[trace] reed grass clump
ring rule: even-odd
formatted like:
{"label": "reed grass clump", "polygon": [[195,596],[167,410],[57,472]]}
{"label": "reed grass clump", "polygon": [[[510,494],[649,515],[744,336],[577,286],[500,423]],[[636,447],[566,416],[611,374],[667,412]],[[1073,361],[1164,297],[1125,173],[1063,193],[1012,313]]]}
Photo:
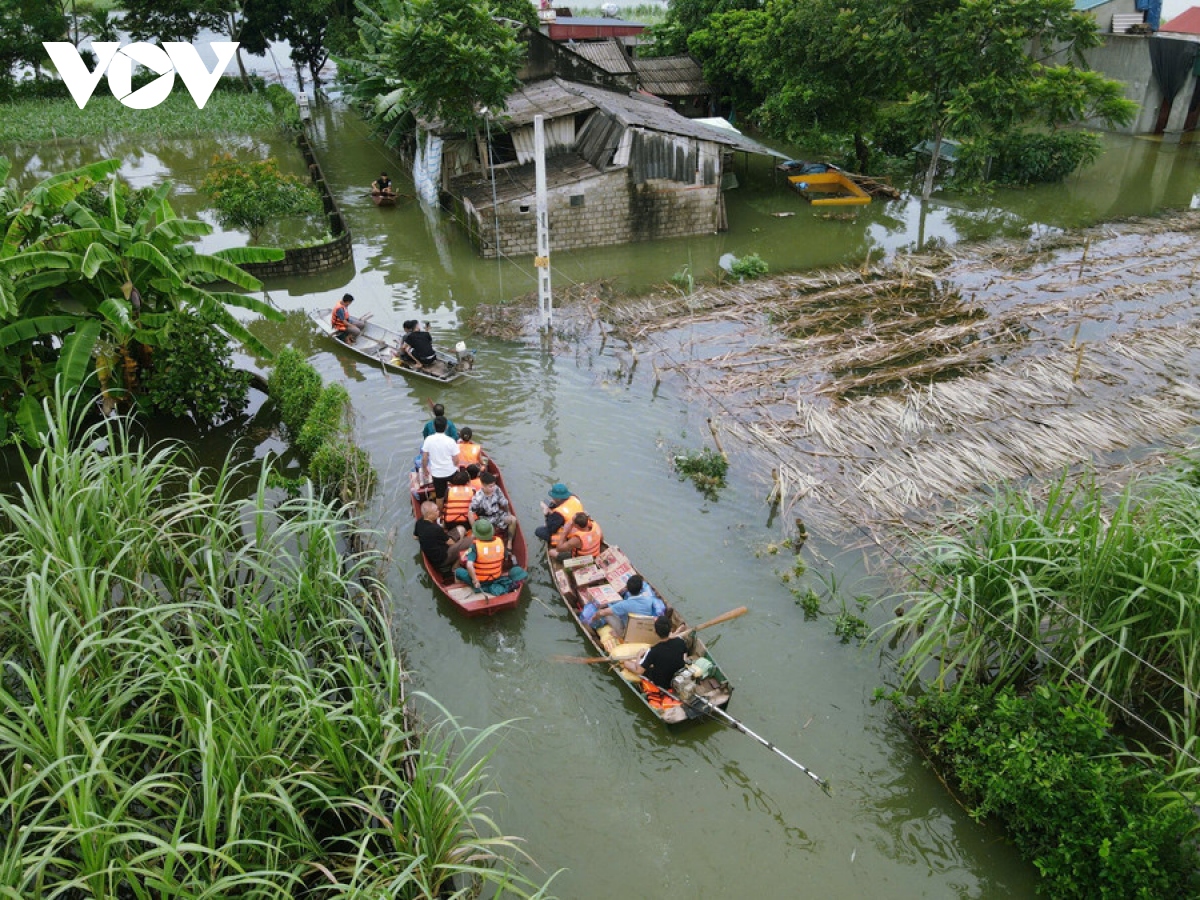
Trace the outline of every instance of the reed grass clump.
{"label": "reed grass clump", "polygon": [[61,416],[52,422],[43,455],[25,462],[25,484],[12,496],[0,496],[0,647],[4,656],[0,679],[0,894],[15,897],[472,897],[486,883],[507,896],[544,896],[544,890],[515,874],[515,842],[498,831],[484,808],[487,752],[497,728],[470,737],[446,716],[422,738],[406,713],[404,678],[381,602],[374,552],[347,552],[340,510],[309,495],[271,506],[264,471],[230,465],[216,472],[198,470],[181,447],[137,445],[120,423],[104,422],[72,438],[74,423]]}

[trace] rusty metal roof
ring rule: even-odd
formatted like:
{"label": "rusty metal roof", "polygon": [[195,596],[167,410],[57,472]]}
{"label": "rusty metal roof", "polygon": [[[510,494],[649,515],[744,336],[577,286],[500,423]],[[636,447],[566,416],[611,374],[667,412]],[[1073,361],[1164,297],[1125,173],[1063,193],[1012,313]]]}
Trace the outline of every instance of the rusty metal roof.
{"label": "rusty metal roof", "polygon": [[641,58],[633,60],[633,65],[643,89],[658,96],[673,97],[712,94],[712,87],[704,80],[700,65],[690,55],[658,58]]}
{"label": "rusty metal roof", "polygon": [[[546,162],[546,178],[548,190],[585,182],[603,174],[600,170],[576,155],[550,157]],[[496,172],[495,200],[498,204],[535,196],[535,166],[533,162],[518,167],[498,168]],[[478,209],[491,209],[493,205],[493,188],[490,180],[480,178],[477,172],[452,180],[451,190],[469,201]]]}
{"label": "rusty metal roof", "polygon": [[593,108],[595,103],[565,88],[566,83],[555,78],[524,84],[508,97],[502,120],[505,125],[518,126],[531,124],[535,116],[540,114],[549,119],[575,114]]}

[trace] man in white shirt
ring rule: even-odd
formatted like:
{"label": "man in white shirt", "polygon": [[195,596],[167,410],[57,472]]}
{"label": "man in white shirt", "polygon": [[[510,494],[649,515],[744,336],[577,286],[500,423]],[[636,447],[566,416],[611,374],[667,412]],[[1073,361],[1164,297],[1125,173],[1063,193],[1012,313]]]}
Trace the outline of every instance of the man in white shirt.
{"label": "man in white shirt", "polygon": [[440,510],[443,505],[449,479],[458,469],[461,461],[458,451],[458,442],[446,434],[447,420],[444,416],[437,416],[434,420],[434,433],[424,439],[421,450],[422,481],[433,480],[435,499]]}

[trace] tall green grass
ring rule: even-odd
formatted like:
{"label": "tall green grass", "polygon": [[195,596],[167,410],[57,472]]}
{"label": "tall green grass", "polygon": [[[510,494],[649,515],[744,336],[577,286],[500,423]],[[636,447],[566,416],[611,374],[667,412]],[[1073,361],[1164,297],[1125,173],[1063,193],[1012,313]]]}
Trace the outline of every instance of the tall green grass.
{"label": "tall green grass", "polygon": [[1184,469],[1140,482],[1110,503],[1095,482],[1059,482],[1046,499],[1036,501],[1027,494],[1005,493],[954,522],[944,533],[926,539],[920,551],[922,585],[907,596],[911,604],[894,627],[912,639],[900,663],[909,684],[928,678],[944,685],[965,682],[1027,687],[1036,682],[1082,682],[1107,715],[1149,737],[1155,729],[1170,739],[1160,747],[1181,768],[1193,768],[1200,725],[1200,495],[1193,461]]}
{"label": "tall green grass", "polygon": [[404,678],[373,575],[378,557],[345,550],[340,510],[307,496],[272,505],[264,471],[235,466],[199,472],[182,447],[138,445],[119,421],[83,428],[65,412],[52,422],[44,453],[25,462],[25,484],[0,503],[0,780],[0,896],[173,898],[472,897],[486,883],[497,895],[542,897],[546,891],[516,873],[520,852],[486,814],[486,762],[499,727],[468,736],[447,715],[422,735],[405,714]]}

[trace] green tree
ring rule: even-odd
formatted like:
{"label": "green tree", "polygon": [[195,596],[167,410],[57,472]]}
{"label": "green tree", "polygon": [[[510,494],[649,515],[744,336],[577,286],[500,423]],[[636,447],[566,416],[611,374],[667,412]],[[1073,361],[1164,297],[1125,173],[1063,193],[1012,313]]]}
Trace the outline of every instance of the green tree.
{"label": "green tree", "polygon": [[18,66],[30,66],[38,70],[46,56],[41,42],[61,40],[67,35],[67,18],[56,3],[48,3],[43,0],[0,0],[0,86],[14,80],[15,70]]}
{"label": "green tree", "polygon": [[653,26],[650,30],[655,42],[645,49],[652,55],[659,56],[681,55],[689,52],[689,41],[692,34],[708,26],[712,16],[735,11],[757,11],[762,5],[762,0],[671,0],[665,20],[661,25]]}
{"label": "green tree", "polygon": [[[1128,122],[1136,112],[1135,104],[1115,100],[1113,84],[1078,67],[1081,51],[1101,43],[1093,18],[1074,9],[1073,0],[918,0],[845,0],[831,25],[833,43],[845,53],[858,76],[854,83],[893,85],[904,91],[904,105],[924,127],[932,143],[932,157],[923,188],[923,198],[930,195],[943,141],[950,134],[961,137],[1005,132],[1029,120],[1061,125],[1093,113],[1112,125]],[[1048,65],[1043,59],[1064,61]]]}
{"label": "green tree", "polygon": [[[360,51],[347,67],[346,79],[352,86],[352,95],[361,102],[372,104],[372,113],[378,123],[409,123],[408,115],[415,112],[446,127],[474,134],[484,108],[502,109],[508,96],[520,83],[516,75],[525,54],[512,29],[494,18],[486,0],[401,0],[377,12],[359,0]],[[397,137],[394,127],[390,139]]]}
{"label": "green tree", "polygon": [[259,161],[241,162],[226,154],[214,158],[200,188],[211,197],[222,226],[248,229],[252,243],[257,241],[262,230],[268,223],[280,217],[316,214],[323,210],[320,197],[310,183],[297,176],[281,173],[274,157]]}
{"label": "green tree", "polygon": [[[261,283],[238,267],[238,263],[281,259],[281,251],[255,248],[234,248],[209,255],[196,252],[189,240],[212,232],[207,223],[177,218],[168,201],[169,182],[140,197],[113,176],[120,162],[109,160],[50,177],[21,197],[8,190],[0,193],[8,225],[0,237],[0,436],[10,438],[15,424],[26,441],[37,444],[44,429],[43,399],[52,396],[55,377],[68,388],[81,386],[94,368],[107,402],[128,402],[140,390],[139,375],[168,335],[175,315],[187,310],[205,316],[219,333],[270,359],[270,353],[229,310],[239,307],[276,320],[283,315],[269,303],[248,295],[207,287],[219,279],[245,291],[261,290]],[[95,212],[96,203],[83,195],[98,187],[103,191],[102,212]],[[0,184],[8,177],[9,162],[0,158]]]}

